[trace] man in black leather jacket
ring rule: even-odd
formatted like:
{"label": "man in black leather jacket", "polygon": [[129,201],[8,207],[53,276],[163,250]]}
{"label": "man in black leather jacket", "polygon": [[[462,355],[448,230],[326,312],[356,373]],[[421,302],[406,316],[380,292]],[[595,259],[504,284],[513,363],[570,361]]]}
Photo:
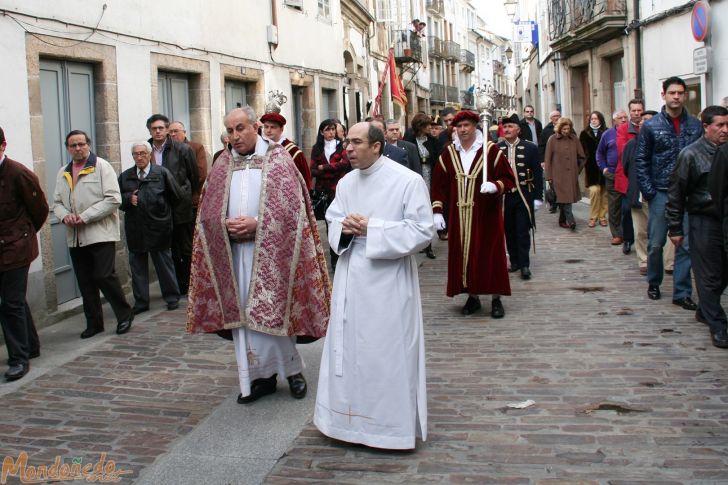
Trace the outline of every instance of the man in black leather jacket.
{"label": "man in black leather jacket", "polygon": [[725,312],[720,304],[720,298],[728,283],[728,259],[723,248],[722,226],[718,210],[709,190],[709,177],[718,147],[728,141],[728,109],[718,106],[710,106],[703,110],[701,117],[705,134],[680,152],[668,191],[668,198],[665,210],[670,240],[678,247],[683,243],[684,237],[683,217],[686,211],[689,216],[688,220],[690,244],[690,256],[699,298],[699,307],[696,313],[696,319],[709,325],[712,342],[717,347],[728,348],[727,320]]}
{"label": "man in black leather jacket", "polygon": [[175,141],[168,135],[169,119],[161,114],[153,114],[147,121],[146,125],[151,137],[148,141],[153,148],[152,163],[163,166],[173,175],[181,190],[181,197],[175,205],[173,213],[174,226],[173,227],[172,252],[177,280],[181,294],[186,294],[188,289],[192,249],[192,240],[195,223],[193,212],[192,194],[201,189],[196,158],[191,148],[186,144]]}

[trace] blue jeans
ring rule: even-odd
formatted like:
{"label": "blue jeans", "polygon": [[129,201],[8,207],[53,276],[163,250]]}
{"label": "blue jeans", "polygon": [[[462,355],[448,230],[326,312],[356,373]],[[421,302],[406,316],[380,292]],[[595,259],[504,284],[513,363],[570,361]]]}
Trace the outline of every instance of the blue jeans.
{"label": "blue jeans", "polygon": [[[649,203],[648,234],[647,280],[649,285],[659,287],[663,280],[663,248],[667,241],[667,223],[665,215],[665,207],[668,195],[663,191],[657,191],[655,196]],[[675,256],[673,278],[673,299],[683,299],[692,295],[691,268],[688,239],[688,217],[686,212],[683,222],[684,237],[683,244],[675,249]]]}

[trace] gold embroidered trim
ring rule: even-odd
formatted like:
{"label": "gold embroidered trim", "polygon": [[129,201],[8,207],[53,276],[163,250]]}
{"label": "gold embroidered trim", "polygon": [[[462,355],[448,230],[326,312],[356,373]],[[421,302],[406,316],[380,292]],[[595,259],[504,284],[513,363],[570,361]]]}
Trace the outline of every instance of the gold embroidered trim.
{"label": "gold embroidered trim", "polygon": [[[462,246],[463,259],[462,278],[462,285],[467,288],[467,267],[469,256],[471,240],[471,236],[475,188],[475,180],[482,169],[484,161],[484,150],[472,166],[469,174],[464,173],[459,155],[454,146],[450,145],[449,150],[457,181],[458,195],[457,203],[460,226],[460,239]],[[467,177],[468,183],[465,183]]]}
{"label": "gold embroidered trim", "polygon": [[432,201],[432,208],[444,208],[444,206],[443,202],[438,201],[434,201],[433,203]]}

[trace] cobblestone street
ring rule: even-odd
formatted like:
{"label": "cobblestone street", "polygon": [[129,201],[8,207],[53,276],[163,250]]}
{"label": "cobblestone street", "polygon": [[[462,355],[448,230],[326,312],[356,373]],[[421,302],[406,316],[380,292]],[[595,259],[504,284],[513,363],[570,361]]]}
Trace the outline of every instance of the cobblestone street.
{"label": "cobblestone street", "polygon": [[[145,314],[127,335],[115,336],[109,315],[106,333],[94,342],[78,341],[82,323],[55,336],[58,348],[45,339],[54,326],[41,333],[43,357],[33,361],[31,374],[16,383],[0,385],[0,455],[14,457],[27,451],[32,465],[51,465],[56,455],[93,464],[104,451],[117,468],[134,472],[122,477],[122,483],[142,482],[151,483],[196,483],[243,484],[264,482],[270,484],[327,482],[332,484],[437,483],[582,483],[586,484],[667,483],[728,483],[728,352],[712,347],[706,327],[694,320],[692,313],[670,304],[670,277],[664,282],[662,301],[647,300],[646,285],[637,272],[636,255],[623,256],[620,247],[610,246],[607,228],[588,229],[585,224],[588,206],[576,204],[577,233],[558,228],[556,216],[542,210],[538,215],[537,252],[532,258],[533,280],[511,276],[513,296],[504,298],[506,318],[493,321],[486,312],[463,318],[459,312],[465,297],[445,298],[446,249],[443,242],[436,246],[437,260],[422,260],[420,274],[425,310],[430,435],[414,452],[385,452],[326,439],[310,424],[295,428],[284,420],[288,409],[302,409],[310,423],[318,366],[312,357],[306,373],[311,389],[304,401],[293,401],[279,378],[279,392],[250,406],[236,405],[237,377],[232,345],[216,336],[189,336],[184,333],[185,310]],[[224,431],[205,442],[195,433],[212,424],[243,436],[257,418],[252,437],[258,450],[275,452],[258,475],[249,474],[236,457],[205,479],[193,472],[213,467],[204,453],[190,455],[190,450],[210,449],[208,454],[228,458],[236,453],[234,443],[218,453],[214,439],[226,439]],[[166,475],[158,467],[181,449],[186,442],[188,474]],[[292,434],[276,449],[264,429],[285,425]],[[536,403],[522,410],[507,406],[531,399]],[[320,353],[318,343],[304,351]],[[65,358],[52,358],[63,349]]]}

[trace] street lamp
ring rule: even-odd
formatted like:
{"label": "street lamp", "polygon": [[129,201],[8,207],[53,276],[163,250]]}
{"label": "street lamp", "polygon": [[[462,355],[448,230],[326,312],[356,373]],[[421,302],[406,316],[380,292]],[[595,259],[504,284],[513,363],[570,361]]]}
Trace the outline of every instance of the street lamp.
{"label": "street lamp", "polygon": [[511,61],[513,56],[513,51],[509,45],[505,51],[505,53],[508,63],[510,64]]}

